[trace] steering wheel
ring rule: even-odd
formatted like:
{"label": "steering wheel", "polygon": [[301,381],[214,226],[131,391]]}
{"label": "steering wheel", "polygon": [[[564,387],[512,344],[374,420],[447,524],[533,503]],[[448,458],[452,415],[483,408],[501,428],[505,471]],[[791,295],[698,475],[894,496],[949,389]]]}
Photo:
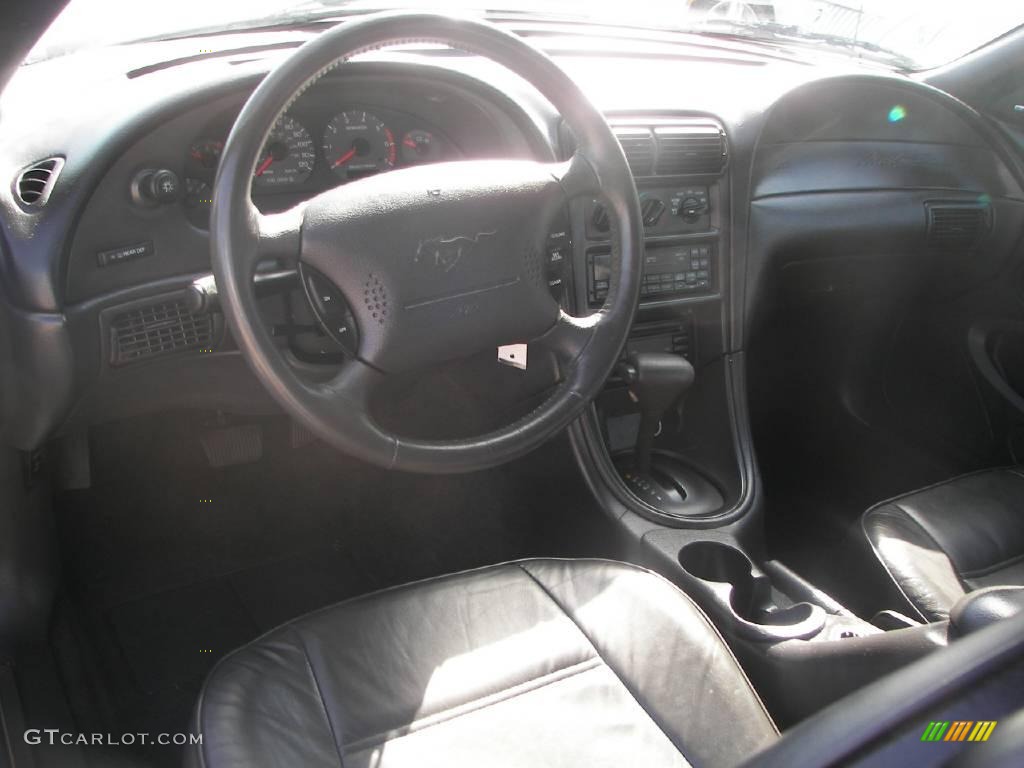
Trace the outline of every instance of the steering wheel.
{"label": "steering wheel", "polygon": [[[497,465],[527,453],[570,424],[599,391],[619,357],[638,303],[642,258],[642,222],[636,188],[622,150],[602,115],[547,55],[490,23],[423,13],[387,13],[340,24],[300,47],[261,82],[242,109],[223,148],[211,211],[212,261],[222,307],[237,344],[258,378],[286,411],[330,444],[351,455],[384,467],[431,473],[464,472]],[[328,72],[354,56],[390,45],[413,42],[438,43],[487,57],[529,81],[559,111],[579,141],[572,159],[559,163],[501,160],[451,162],[397,170],[329,190],[285,212],[264,215],[252,204],[250,192],[257,160],[273,126],[300,94]],[[485,435],[459,440],[411,440],[383,430],[370,415],[370,397],[385,377],[522,341],[552,352],[557,363],[559,381],[545,402],[514,423]],[[257,263],[273,258],[296,263],[299,270],[316,270],[342,292],[358,325],[358,351],[329,382],[311,382],[298,375],[260,320],[253,286]],[[611,218],[611,281],[605,306],[587,318],[570,316],[551,295],[545,277],[545,242],[550,223],[573,197],[601,194]],[[458,244],[440,254],[437,243]]]}

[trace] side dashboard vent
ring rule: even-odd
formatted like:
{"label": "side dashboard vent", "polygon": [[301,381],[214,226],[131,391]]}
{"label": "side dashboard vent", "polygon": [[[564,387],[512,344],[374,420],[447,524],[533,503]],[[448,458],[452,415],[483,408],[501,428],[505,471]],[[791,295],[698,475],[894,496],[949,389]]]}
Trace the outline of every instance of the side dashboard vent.
{"label": "side dashboard vent", "polygon": [[645,127],[628,127],[622,126],[613,128],[614,133],[622,147],[631,171],[634,177],[649,176],[653,174],[654,159],[655,153],[653,136],[651,130]]}
{"label": "side dashboard vent", "polygon": [[968,251],[977,246],[988,233],[991,227],[991,212],[989,206],[978,203],[927,203],[926,207],[927,211],[927,235],[928,245],[936,250],[955,251]]}
{"label": "side dashboard vent", "polygon": [[16,180],[15,189],[18,199],[27,206],[38,207],[44,206],[48,199],[64,163],[62,158],[56,157],[40,161],[23,170]]}
{"label": "side dashboard vent", "polygon": [[724,168],[726,160],[726,147],[724,133],[716,124],[708,122],[685,125],[666,126],[655,128],[657,151],[656,175],[718,174]]}
{"label": "side dashboard vent", "polygon": [[123,365],[171,353],[211,346],[214,336],[214,327],[211,314],[191,314],[184,299],[170,299],[119,311],[113,315],[110,326],[111,340],[111,365]]}

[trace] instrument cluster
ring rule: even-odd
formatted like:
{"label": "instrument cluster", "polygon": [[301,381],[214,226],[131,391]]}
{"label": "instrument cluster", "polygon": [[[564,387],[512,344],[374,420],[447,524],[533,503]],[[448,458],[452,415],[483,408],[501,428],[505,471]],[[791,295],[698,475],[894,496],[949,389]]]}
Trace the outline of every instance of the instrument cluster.
{"label": "instrument cluster", "polygon": [[[410,115],[349,106],[335,111],[286,114],[281,117],[270,132],[254,172],[252,192],[258,206],[270,210],[279,210],[333,186],[400,167],[456,159],[460,153],[439,131]],[[213,194],[213,182],[229,126],[225,125],[214,129],[190,143],[185,161],[185,205],[194,224],[206,226]]]}

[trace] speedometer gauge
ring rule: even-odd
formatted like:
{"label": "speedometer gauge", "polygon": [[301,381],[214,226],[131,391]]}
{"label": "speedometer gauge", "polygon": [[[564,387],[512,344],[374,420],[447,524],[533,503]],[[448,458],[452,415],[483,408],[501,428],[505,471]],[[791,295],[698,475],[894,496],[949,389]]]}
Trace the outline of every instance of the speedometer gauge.
{"label": "speedometer gauge", "polygon": [[314,167],[316,157],[313,141],[305,127],[291,117],[284,116],[275,125],[269,135],[256,167],[254,183],[257,188],[276,188],[302,184],[310,175]]}
{"label": "speedometer gauge", "polygon": [[348,179],[388,170],[394,166],[397,158],[397,149],[393,133],[373,114],[360,110],[348,110],[337,115],[326,125],[323,141],[323,153],[332,170],[339,176]]}

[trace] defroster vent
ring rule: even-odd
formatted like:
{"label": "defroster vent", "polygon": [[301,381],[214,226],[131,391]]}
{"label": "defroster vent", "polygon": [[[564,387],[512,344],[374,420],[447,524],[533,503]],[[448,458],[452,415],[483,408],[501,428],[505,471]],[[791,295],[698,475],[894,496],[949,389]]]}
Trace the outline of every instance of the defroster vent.
{"label": "defroster vent", "polygon": [[110,322],[112,365],[122,365],[180,351],[207,348],[213,343],[214,329],[211,314],[192,314],[188,309],[184,299],[169,299],[117,311]]}

